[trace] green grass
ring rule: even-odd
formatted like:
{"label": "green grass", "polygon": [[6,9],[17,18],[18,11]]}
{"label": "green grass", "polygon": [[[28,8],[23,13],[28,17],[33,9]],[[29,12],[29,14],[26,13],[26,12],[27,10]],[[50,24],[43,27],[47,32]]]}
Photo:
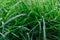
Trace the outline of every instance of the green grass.
{"label": "green grass", "polygon": [[60,40],[60,1],[58,0],[1,0],[0,3],[0,40]]}

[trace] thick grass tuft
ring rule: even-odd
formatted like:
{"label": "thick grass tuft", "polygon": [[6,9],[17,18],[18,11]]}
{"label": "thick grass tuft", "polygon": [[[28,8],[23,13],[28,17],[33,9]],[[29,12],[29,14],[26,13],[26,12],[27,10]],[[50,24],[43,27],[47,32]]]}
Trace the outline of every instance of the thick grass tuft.
{"label": "thick grass tuft", "polygon": [[58,0],[0,0],[0,40],[60,40],[60,1]]}

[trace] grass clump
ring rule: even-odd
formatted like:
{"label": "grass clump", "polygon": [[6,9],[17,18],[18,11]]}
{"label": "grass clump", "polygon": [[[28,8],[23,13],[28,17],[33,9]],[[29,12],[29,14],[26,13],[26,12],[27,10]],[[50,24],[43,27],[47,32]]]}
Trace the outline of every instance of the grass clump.
{"label": "grass clump", "polygon": [[59,15],[60,11],[60,5],[59,0],[1,0],[0,3],[0,40],[60,40],[60,29],[59,31],[60,27],[60,13]]}

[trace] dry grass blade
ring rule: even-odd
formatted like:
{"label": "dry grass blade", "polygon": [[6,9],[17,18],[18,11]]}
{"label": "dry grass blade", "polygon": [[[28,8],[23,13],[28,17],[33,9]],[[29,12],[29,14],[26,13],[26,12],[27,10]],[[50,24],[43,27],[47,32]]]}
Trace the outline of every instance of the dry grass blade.
{"label": "dry grass blade", "polygon": [[47,40],[46,37],[46,27],[44,17],[42,15],[43,21],[43,40]]}
{"label": "dry grass blade", "polygon": [[21,15],[17,15],[7,20],[4,24],[5,25],[15,19],[21,16],[25,16],[27,14],[19,14]]}

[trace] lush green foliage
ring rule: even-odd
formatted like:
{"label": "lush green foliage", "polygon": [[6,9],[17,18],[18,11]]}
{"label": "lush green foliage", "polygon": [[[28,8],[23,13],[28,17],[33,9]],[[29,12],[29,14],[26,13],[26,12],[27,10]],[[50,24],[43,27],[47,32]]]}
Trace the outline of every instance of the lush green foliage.
{"label": "lush green foliage", "polygon": [[0,0],[0,40],[60,40],[60,5],[59,0]]}

